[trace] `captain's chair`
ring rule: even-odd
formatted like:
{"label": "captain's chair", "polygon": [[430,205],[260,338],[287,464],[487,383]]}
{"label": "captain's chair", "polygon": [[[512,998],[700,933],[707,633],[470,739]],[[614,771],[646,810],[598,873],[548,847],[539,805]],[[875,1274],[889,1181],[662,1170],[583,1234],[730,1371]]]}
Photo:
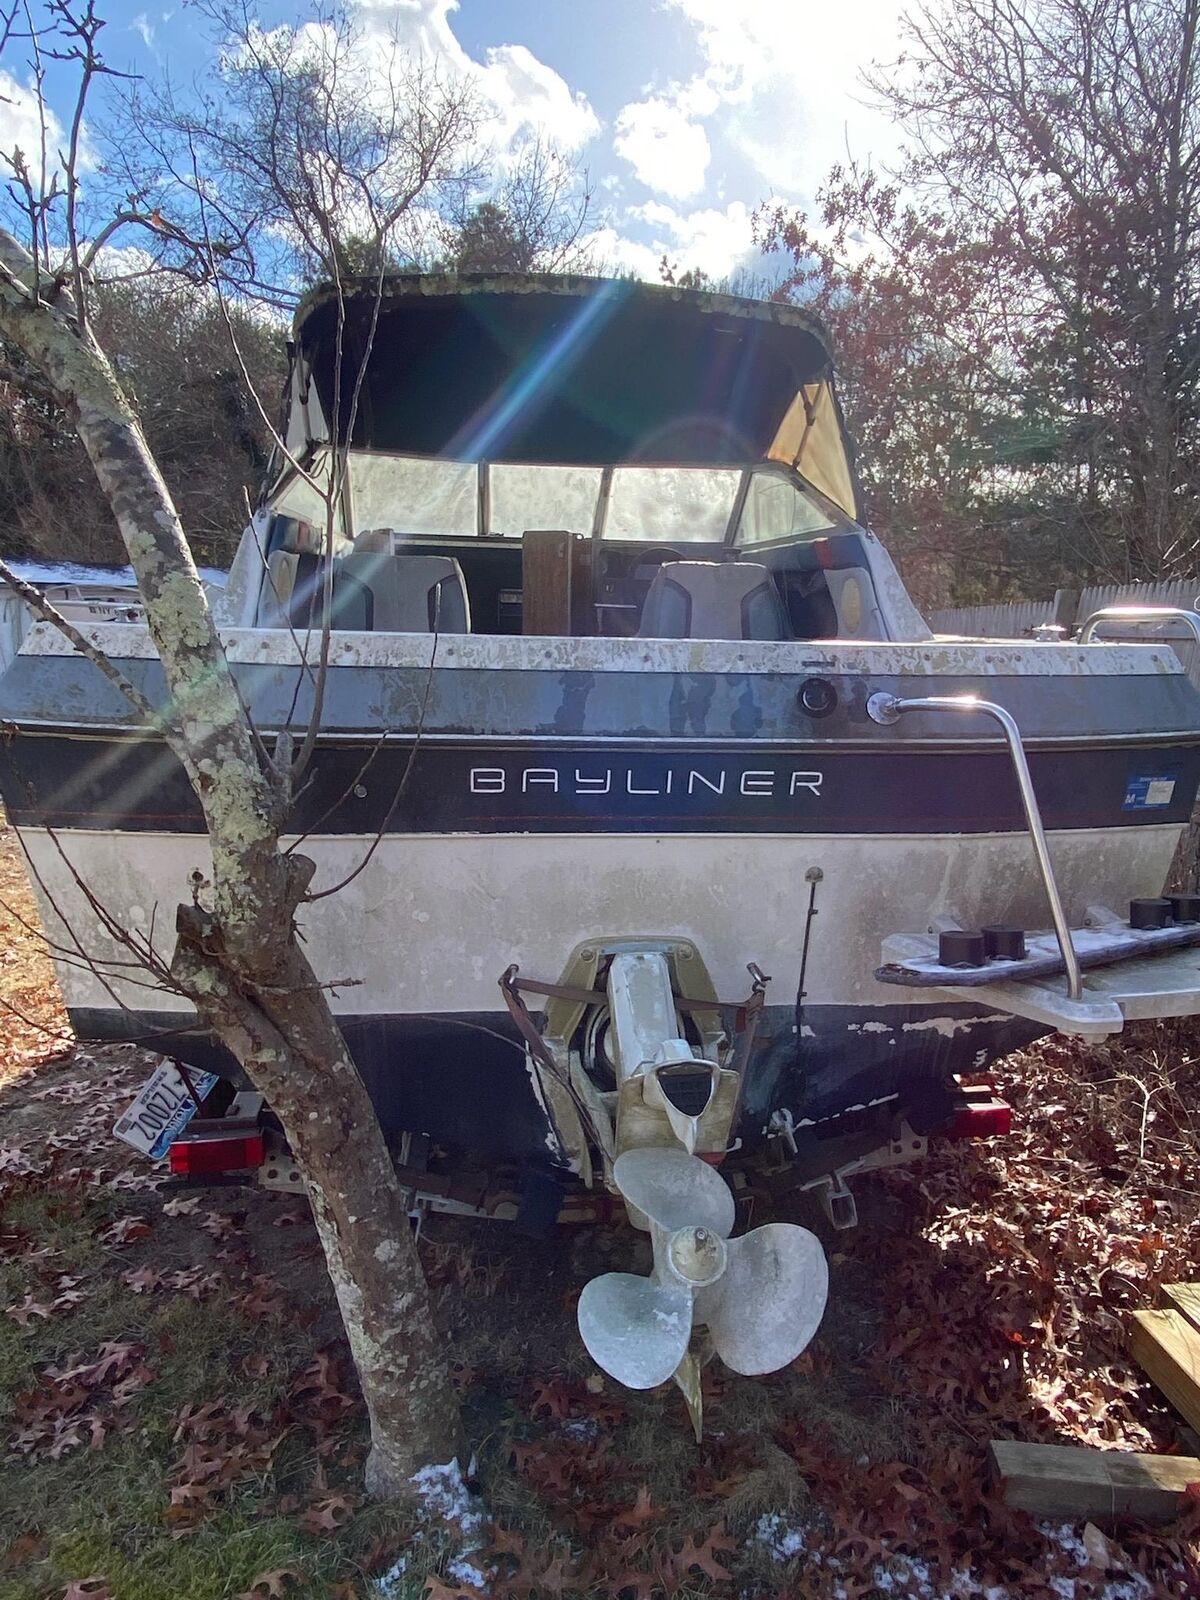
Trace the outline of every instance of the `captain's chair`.
{"label": "captain's chair", "polygon": [[638,633],[642,638],[688,638],[693,639],[778,641],[792,638],[784,605],[767,567],[749,562],[724,563],[680,561],[663,563],[655,574],[644,602]]}
{"label": "captain's chair", "polygon": [[450,557],[402,551],[392,554],[381,549],[355,549],[337,562],[337,574],[362,586],[369,594],[370,616],[369,626],[373,631],[469,633],[470,613],[465,581],[459,561]]}
{"label": "captain's chair", "polygon": [[[332,625],[335,629],[360,631],[469,633],[470,614],[464,578],[458,560],[442,556],[357,549],[332,563]],[[324,609],[324,559],[311,554],[278,550],[269,556],[267,580],[260,605],[260,626],[306,630],[320,628]]]}

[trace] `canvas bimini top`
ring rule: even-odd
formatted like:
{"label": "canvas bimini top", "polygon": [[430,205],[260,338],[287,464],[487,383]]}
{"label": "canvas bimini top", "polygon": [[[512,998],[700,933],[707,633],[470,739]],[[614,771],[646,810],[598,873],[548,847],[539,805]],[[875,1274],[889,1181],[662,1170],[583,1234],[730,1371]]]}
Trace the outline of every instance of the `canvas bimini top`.
{"label": "canvas bimini top", "polygon": [[354,450],[464,462],[539,463],[592,467],[624,464],[743,467],[766,460],[792,467],[852,518],[857,512],[851,454],[833,386],[830,340],[817,319],[793,306],[635,282],[575,276],[397,274],[344,284],[340,301],[335,287],[319,286],[302,302],[295,319],[286,440],[293,455],[335,441]]}

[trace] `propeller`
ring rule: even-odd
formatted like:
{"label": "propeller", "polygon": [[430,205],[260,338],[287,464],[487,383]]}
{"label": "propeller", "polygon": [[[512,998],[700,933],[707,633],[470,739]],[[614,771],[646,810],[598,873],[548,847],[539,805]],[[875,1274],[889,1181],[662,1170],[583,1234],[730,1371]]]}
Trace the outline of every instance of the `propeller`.
{"label": "propeller", "polygon": [[733,1195],[715,1168],[679,1148],[640,1148],[627,1151],[614,1164],[613,1177],[635,1223],[649,1228],[655,1265],[649,1278],[627,1273],[607,1273],[587,1283],[578,1304],[578,1325],[585,1345],[598,1365],[627,1388],[649,1389],[674,1376],[685,1393],[699,1432],[697,1362],[689,1353],[694,1325],[706,1326],[713,1351],[734,1371],[748,1376],[770,1372],[788,1364],[806,1347],[819,1326],[827,1298],[828,1272],[822,1245],[810,1231],[793,1224],[771,1223],[731,1240],[735,1211]]}

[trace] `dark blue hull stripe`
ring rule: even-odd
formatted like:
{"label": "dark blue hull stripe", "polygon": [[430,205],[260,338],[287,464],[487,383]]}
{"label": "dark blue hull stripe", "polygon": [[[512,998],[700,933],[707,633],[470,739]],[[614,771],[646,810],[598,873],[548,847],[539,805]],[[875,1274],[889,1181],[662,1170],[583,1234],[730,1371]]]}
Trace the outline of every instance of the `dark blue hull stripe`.
{"label": "dark blue hull stripe", "polygon": [[[622,748],[515,741],[510,744],[392,741],[376,746],[322,739],[288,831],[322,834],[568,832],[871,834],[1024,831],[1025,824],[1008,755],[1004,749],[918,748],[846,749],[834,741],[763,747],[750,740],[724,748],[664,746],[632,740]],[[135,737],[82,738],[25,732],[0,747],[0,790],[12,820],[20,826],[190,833],[203,832],[202,816],[181,767],[160,740]],[[1200,745],[1182,741],[1173,745],[1122,744],[1033,750],[1029,758],[1045,823],[1050,829],[1109,828],[1188,820],[1200,780]]]}

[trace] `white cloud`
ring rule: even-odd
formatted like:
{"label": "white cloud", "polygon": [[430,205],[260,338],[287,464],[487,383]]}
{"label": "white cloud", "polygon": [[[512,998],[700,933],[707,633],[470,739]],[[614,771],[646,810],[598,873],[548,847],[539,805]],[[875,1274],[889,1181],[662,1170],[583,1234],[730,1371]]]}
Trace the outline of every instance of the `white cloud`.
{"label": "white cloud", "polygon": [[540,136],[564,153],[576,153],[600,131],[601,123],[584,94],[572,90],[562,77],[521,44],[505,44],[489,49],[483,61],[474,60],[462,47],[451,26],[451,16],[458,8],[458,0],[361,0],[352,11],[369,39],[395,41],[401,50],[432,67],[449,80],[473,83],[486,111],[485,141],[499,157],[533,136]]}
{"label": "white cloud", "polygon": [[579,241],[597,272],[605,274],[628,272],[644,280],[654,282],[661,281],[660,265],[663,254],[662,250],[628,238],[611,225],[593,231]]}
{"label": "white cloud", "polygon": [[479,90],[495,110],[497,143],[505,149],[526,134],[541,134],[564,154],[576,152],[600,131],[601,124],[585,95],[571,91],[565,80],[522,45],[505,45],[487,51],[487,65],[474,71]]}
{"label": "white cloud", "polygon": [[617,155],[629,163],[638,179],[653,191],[681,199],[695,195],[703,189],[711,154],[708,137],[703,127],[679,104],[662,97],[625,105],[617,118],[614,148]]}
{"label": "white cloud", "polygon": [[[42,150],[42,131],[38,110],[38,97],[31,86],[22,84],[9,73],[0,68],[0,153],[5,159],[5,167],[17,148],[21,149],[33,179],[37,182]],[[50,164],[56,166],[55,155],[64,142],[64,131],[52,110],[47,105],[45,133],[47,154]]]}
{"label": "white cloud", "polygon": [[[718,132],[766,183],[792,197],[809,198],[831,166],[850,155],[888,160],[898,152],[898,135],[884,114],[868,104],[870,96],[860,77],[873,60],[888,61],[898,52],[901,0],[842,0],[841,6],[800,10],[792,0],[664,0],[693,25],[705,66],[689,80],[673,83],[653,101],[664,125],[672,118],[689,129],[697,147]],[[700,192],[702,181],[690,187],[666,186],[673,168],[665,162],[638,174],[660,192],[680,199]]]}
{"label": "white cloud", "polygon": [[723,279],[752,259],[755,250],[752,233],[753,209],[741,201],[733,201],[725,209],[703,208],[684,213],[660,202],[651,202],[631,209],[629,216],[653,230],[654,237],[650,252],[656,264],[664,255],[677,270],[698,269],[717,281]]}

